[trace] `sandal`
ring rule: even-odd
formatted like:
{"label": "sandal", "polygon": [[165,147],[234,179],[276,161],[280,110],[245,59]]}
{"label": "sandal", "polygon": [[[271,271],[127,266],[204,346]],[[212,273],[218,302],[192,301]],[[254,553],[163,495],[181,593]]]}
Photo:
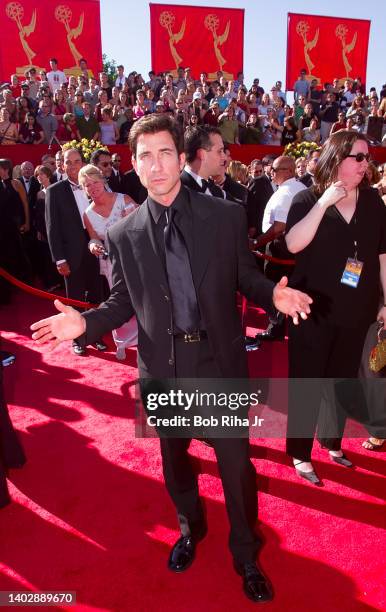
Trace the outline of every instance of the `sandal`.
{"label": "sandal", "polygon": [[[380,449],[383,445],[385,441],[384,439],[380,439],[372,437],[370,437],[362,443],[362,446],[367,450],[376,451]],[[367,444],[369,446],[364,446]]]}

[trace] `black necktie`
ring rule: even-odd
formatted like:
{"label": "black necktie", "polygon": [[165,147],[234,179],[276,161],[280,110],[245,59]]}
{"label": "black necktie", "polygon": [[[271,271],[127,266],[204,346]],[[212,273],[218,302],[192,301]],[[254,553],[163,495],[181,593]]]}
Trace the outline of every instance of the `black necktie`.
{"label": "black necktie", "polygon": [[201,179],[201,185],[202,185],[201,189],[202,193],[205,193],[209,186],[209,184],[207,180],[203,179]]}
{"label": "black necktie", "polygon": [[175,222],[175,215],[179,213],[172,207],[169,211],[165,211],[166,216],[169,217],[169,221],[164,230],[164,235],[166,266],[168,279],[172,302],[174,328],[186,333],[190,333],[198,330],[200,325],[200,315],[197,300],[196,292],[193,281],[189,257],[185,241],[181,232]]}

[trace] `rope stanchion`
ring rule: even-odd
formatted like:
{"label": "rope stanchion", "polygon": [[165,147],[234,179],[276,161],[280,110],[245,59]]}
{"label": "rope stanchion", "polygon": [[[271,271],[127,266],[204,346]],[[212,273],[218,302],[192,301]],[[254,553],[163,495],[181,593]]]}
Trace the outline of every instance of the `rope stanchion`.
{"label": "rope stanchion", "polygon": [[257,251],[252,251],[253,254],[260,258],[277,264],[289,266],[294,266],[295,264],[295,260],[287,260],[281,259],[262,253],[261,252],[256,250]]}
{"label": "rope stanchion", "polygon": [[35,288],[19,280],[0,267],[0,276],[2,277],[13,285],[28,293],[38,297],[52,301],[56,299],[67,305],[88,309],[96,307],[97,305],[86,302],[76,300],[49,293],[45,291]]}

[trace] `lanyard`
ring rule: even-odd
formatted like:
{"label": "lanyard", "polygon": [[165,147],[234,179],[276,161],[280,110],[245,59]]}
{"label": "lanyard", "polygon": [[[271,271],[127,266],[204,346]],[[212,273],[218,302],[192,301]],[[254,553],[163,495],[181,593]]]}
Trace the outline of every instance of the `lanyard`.
{"label": "lanyard", "polygon": [[354,246],[354,258],[357,262],[358,249],[357,230],[357,209],[359,192],[357,187],[356,189],[356,193],[355,212],[349,224],[346,220],[334,204],[335,211],[339,218],[348,226],[349,230],[352,234]]}

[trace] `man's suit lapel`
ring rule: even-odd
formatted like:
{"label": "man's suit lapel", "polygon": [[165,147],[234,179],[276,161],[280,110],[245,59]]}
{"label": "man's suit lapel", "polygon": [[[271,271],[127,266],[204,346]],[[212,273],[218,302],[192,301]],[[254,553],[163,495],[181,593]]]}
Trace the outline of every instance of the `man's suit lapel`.
{"label": "man's suit lapel", "polygon": [[77,218],[83,230],[83,221],[80,214],[75,197],[75,196],[70,183],[68,180],[60,181],[63,190],[67,191],[67,194],[65,194],[65,205],[68,211],[68,203],[71,202],[71,213]]}
{"label": "man's suit lapel", "polygon": [[128,229],[135,254],[136,259],[142,263],[148,269],[152,276],[158,280],[161,286],[166,288],[168,284],[166,274],[157,245],[153,230],[151,215],[148,205],[147,199],[139,208],[132,226]]}
{"label": "man's suit lapel", "polygon": [[181,174],[181,178],[184,185],[190,189],[199,192],[202,190],[196,181],[189,173],[184,170],[183,170]]}
{"label": "man's suit lapel", "polygon": [[193,224],[191,242],[193,250],[191,263],[194,282],[197,291],[201,284],[206,270],[211,259],[216,241],[217,226],[215,215],[212,213],[211,202],[205,198],[192,192],[189,192],[190,203],[192,212]]}

